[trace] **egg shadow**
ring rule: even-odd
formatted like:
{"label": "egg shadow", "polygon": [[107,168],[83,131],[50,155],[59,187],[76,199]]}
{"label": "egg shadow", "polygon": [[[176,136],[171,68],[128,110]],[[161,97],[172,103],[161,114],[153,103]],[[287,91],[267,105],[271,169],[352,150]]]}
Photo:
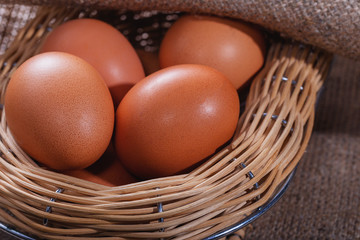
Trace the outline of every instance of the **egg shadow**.
{"label": "egg shadow", "polygon": [[129,90],[136,84],[130,84],[126,83],[128,84],[122,84],[111,87],[109,87],[109,90],[113,100],[115,110],[115,112],[117,108],[121,101]]}

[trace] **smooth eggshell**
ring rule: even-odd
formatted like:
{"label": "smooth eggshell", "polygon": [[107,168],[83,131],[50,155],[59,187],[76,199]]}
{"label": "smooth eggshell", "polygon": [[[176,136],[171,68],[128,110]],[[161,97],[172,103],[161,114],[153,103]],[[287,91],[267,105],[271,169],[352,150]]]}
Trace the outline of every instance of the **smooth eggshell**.
{"label": "smooth eggshell", "polygon": [[37,55],[27,60],[13,73],[5,94],[5,104],[6,120],[12,134],[20,147],[32,157],[50,168],[59,170],[84,168],[95,162],[106,150],[112,136],[114,124],[114,109],[110,93],[100,74],[92,66],[82,59],[70,54],[59,52],[50,52]]}
{"label": "smooth eggshell", "polygon": [[150,75],[133,87],[124,98],[116,111],[115,142],[116,151],[125,167],[137,177],[144,179],[171,175],[187,169],[212,154],[232,137],[236,127],[239,115],[239,100],[236,90],[225,76],[215,69],[206,66],[205,65],[179,65],[160,70]]}
{"label": "smooth eggshell", "polygon": [[264,62],[265,50],[265,42],[263,33],[253,26],[247,23],[238,20],[234,20],[221,17],[196,15],[186,15],[181,17],[173,24],[165,35],[160,46],[159,57],[160,67],[162,68],[178,64],[202,64],[210,66],[220,71],[227,76],[237,90],[248,81],[262,66]]}
{"label": "smooth eggshell", "polygon": [[100,20],[84,18],[80,19],[71,20],[62,24],[49,33],[41,48],[41,52],[56,51],[60,51],[70,53],[80,57],[92,64],[99,72],[102,76],[110,90],[115,105],[116,107],[128,90],[145,76],[141,62],[135,50],[125,36],[112,26]]}

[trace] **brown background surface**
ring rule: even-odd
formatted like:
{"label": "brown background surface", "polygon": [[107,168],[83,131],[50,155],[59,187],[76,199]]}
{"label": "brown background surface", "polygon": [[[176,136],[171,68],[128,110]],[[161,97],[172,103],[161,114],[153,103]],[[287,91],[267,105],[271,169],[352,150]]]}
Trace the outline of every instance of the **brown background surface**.
{"label": "brown background surface", "polygon": [[[288,190],[279,202],[264,215],[253,223],[251,228],[247,228],[245,240],[260,239],[341,239],[347,240],[360,239],[360,95],[360,62],[356,62],[348,58],[335,55],[331,70],[324,85],[323,91],[317,107],[316,120],[313,134],[306,152],[303,157]],[[0,53],[3,53],[13,36],[13,30],[8,26],[15,22],[22,24],[26,15],[18,16],[12,12],[1,10],[0,39]],[[0,240],[10,240],[17,239],[0,231]],[[31,14],[31,10],[26,10],[28,14]]]}

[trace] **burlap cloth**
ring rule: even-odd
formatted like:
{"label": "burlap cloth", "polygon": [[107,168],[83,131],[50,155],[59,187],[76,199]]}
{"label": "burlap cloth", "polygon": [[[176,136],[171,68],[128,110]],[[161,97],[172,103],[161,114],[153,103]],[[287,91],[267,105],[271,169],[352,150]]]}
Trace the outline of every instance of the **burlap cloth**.
{"label": "burlap cloth", "polygon": [[[360,239],[360,91],[360,64],[349,58],[336,55],[317,107],[316,120],[312,137],[295,175],[287,191],[280,201],[264,215],[253,223],[250,228],[246,229],[246,239],[328,239],[345,240]],[[4,52],[18,31],[24,24],[29,17],[33,16],[34,8],[23,6],[0,5],[0,55]],[[0,231],[0,240],[17,239]],[[354,43],[359,44],[358,37]],[[298,4],[303,4],[303,0]]]}
{"label": "burlap cloth", "polygon": [[52,4],[88,6],[98,8],[105,8],[139,10],[149,9],[166,10],[173,10],[208,13],[239,18],[264,26],[267,30],[274,30],[294,39],[320,47],[332,52],[355,59],[360,59],[360,1],[356,0],[304,0],[300,1],[294,0],[284,0],[282,1],[276,0],[207,0],[104,0],[0,0],[0,2],[9,3],[13,2],[27,4]]}

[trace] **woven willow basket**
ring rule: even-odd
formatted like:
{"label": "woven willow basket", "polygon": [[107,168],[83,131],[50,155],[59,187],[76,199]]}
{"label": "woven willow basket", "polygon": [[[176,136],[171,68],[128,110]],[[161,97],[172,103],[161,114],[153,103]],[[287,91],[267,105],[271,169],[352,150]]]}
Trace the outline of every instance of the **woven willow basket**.
{"label": "woven willow basket", "polygon": [[[57,173],[41,168],[18,147],[7,128],[5,112],[1,112],[0,173],[0,221],[37,238],[54,239],[121,239],[125,238],[156,239],[162,238],[189,239],[202,239],[237,223],[266,203],[276,193],[278,188],[294,169],[304,153],[312,132],[314,117],[314,109],[318,92],[328,71],[331,55],[313,47],[282,39],[269,34],[269,47],[265,64],[252,83],[246,99],[246,105],[239,120],[238,127],[231,142],[198,168],[187,174],[155,179],[117,187],[107,187]],[[156,51],[162,36],[171,23],[181,13],[141,12],[73,10],[62,8],[52,8],[40,7],[36,16],[26,25],[0,60],[1,70],[1,104],[11,74],[23,61],[36,53],[43,39],[50,30],[68,19],[83,17],[95,17],[111,23],[126,35],[136,48],[143,48],[148,51]],[[140,37],[143,33],[148,33],[146,39]]]}

